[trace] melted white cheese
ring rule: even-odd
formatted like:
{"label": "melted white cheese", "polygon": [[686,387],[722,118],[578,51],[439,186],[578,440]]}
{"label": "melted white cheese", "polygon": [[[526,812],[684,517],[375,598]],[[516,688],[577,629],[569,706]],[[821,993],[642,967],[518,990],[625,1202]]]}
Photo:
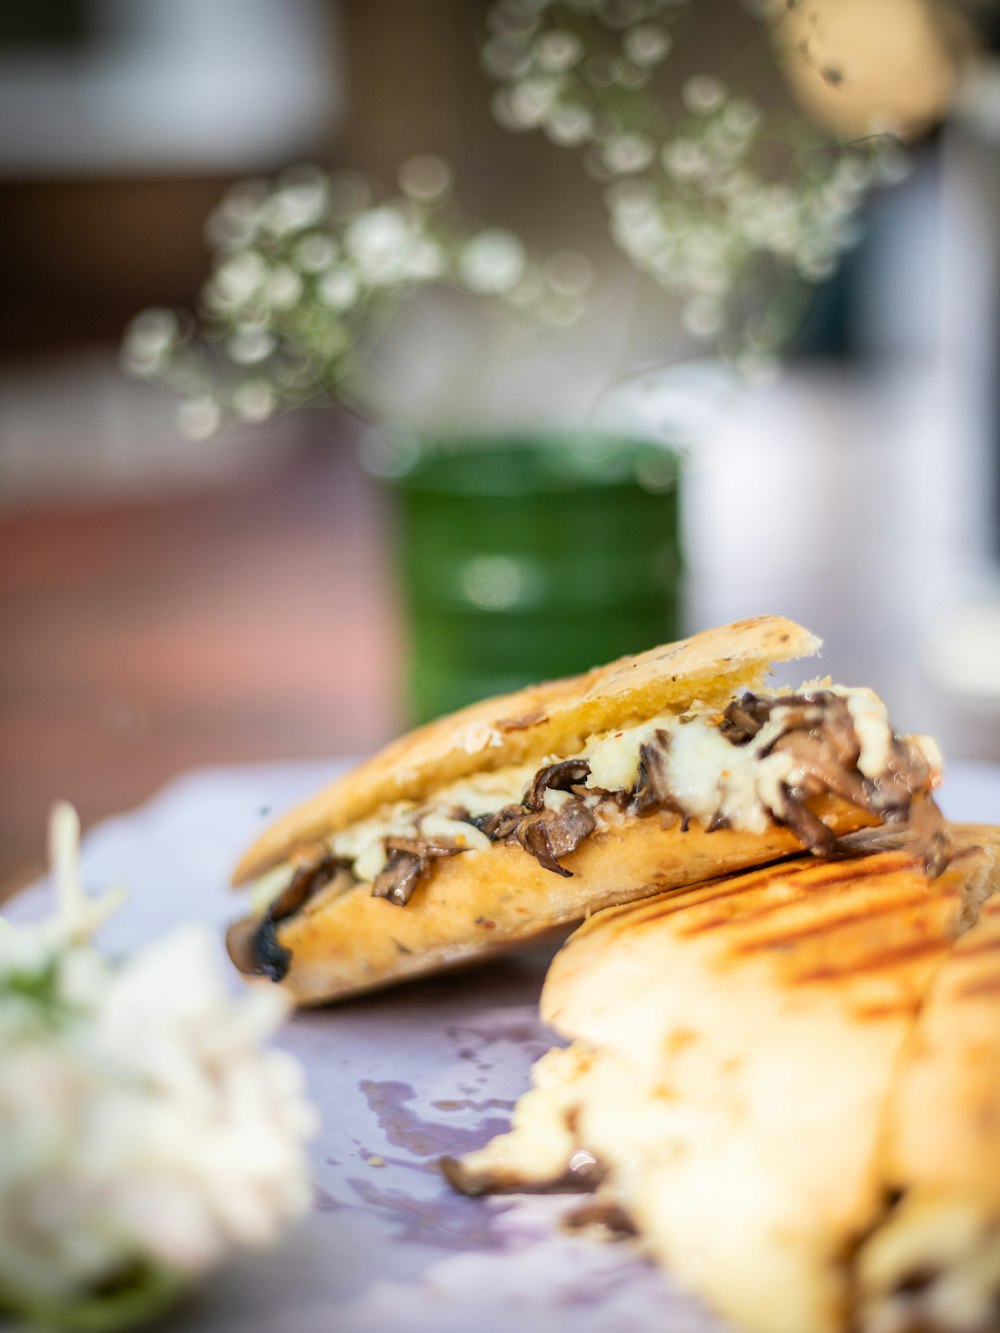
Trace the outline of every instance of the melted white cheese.
{"label": "melted white cheese", "polygon": [[[358,863],[372,864],[376,860],[371,849],[376,845],[382,851],[382,840],[389,836],[413,838],[418,834],[416,814],[417,807],[413,803],[399,802],[375,816],[352,825],[334,835],[328,844],[333,855],[354,863],[356,875]],[[384,867],[386,858],[383,851],[380,869]],[[368,877],[358,874],[359,879]]]}
{"label": "melted white cheese", "polygon": [[871,691],[864,688],[851,689],[835,688],[833,692],[846,699],[860,749],[857,767],[864,776],[874,778],[885,771],[892,753],[893,735],[884,703]]}
{"label": "melted white cheese", "polygon": [[748,745],[738,747],[729,742],[714,724],[699,718],[675,726],[670,733],[671,741],[665,757],[667,784],[677,802],[687,814],[707,825],[718,814],[735,827],[761,833],[769,822],[757,784],[760,761],[756,749]]}
{"label": "melted white cheese", "polygon": [[662,728],[671,729],[677,722],[676,715],[661,715],[639,725],[617,730],[591,739],[584,748],[584,756],[590,764],[590,774],[587,785],[613,791],[634,789],[638,779],[640,746],[654,740],[656,731]]}
{"label": "melted white cheese", "polygon": [[473,818],[496,811],[509,804],[519,803],[538,769],[547,761],[543,760],[476,774],[457,781],[440,790],[433,798],[433,804],[442,808],[454,807],[466,810]]}
{"label": "melted white cheese", "polygon": [[490,847],[490,839],[472,824],[438,812],[433,812],[422,817],[419,822],[420,835],[429,839],[445,839],[462,848],[484,850]]}
{"label": "melted white cheese", "polygon": [[294,868],[287,861],[266,872],[251,884],[249,889],[251,910],[255,913],[263,914],[291,882]]}

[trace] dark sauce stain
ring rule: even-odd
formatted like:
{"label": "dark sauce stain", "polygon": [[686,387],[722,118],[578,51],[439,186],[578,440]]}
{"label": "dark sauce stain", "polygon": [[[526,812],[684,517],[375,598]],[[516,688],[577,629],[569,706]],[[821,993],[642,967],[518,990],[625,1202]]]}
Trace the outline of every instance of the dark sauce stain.
{"label": "dark sauce stain", "polygon": [[316,1210],[322,1212],[328,1212],[337,1211],[349,1206],[338,1200],[321,1187],[314,1184],[313,1189],[313,1205]]}
{"label": "dark sauce stain", "polygon": [[533,1062],[540,1058],[553,1044],[552,1036],[539,1024],[533,1022],[514,1021],[510,1023],[481,1028],[460,1024],[452,1024],[445,1028],[446,1037],[457,1046],[456,1053],[459,1059],[475,1061],[477,1070],[484,1071],[494,1068],[494,1062],[483,1058],[487,1049],[492,1054],[497,1043],[507,1043],[520,1047],[527,1061]]}
{"label": "dark sauce stain", "polygon": [[444,1111],[472,1110],[479,1111],[495,1109],[499,1110],[512,1111],[515,1104],[513,1100],[490,1098],[478,1101],[467,1098],[460,1100],[444,1099],[435,1101],[430,1104],[436,1109]]}
{"label": "dark sauce stain", "polygon": [[502,1250],[511,1244],[510,1237],[494,1232],[494,1221],[505,1208],[501,1205],[487,1210],[481,1203],[450,1193],[436,1199],[417,1200],[395,1191],[383,1189],[369,1179],[352,1178],[347,1182],[365,1205],[393,1221],[398,1228],[396,1239],[457,1252]]}
{"label": "dark sauce stain", "polygon": [[484,1145],[489,1139],[509,1128],[509,1118],[487,1117],[472,1129],[426,1121],[406,1105],[415,1098],[416,1092],[408,1083],[392,1080],[380,1082],[365,1080],[358,1085],[388,1141],[418,1156],[462,1155]]}

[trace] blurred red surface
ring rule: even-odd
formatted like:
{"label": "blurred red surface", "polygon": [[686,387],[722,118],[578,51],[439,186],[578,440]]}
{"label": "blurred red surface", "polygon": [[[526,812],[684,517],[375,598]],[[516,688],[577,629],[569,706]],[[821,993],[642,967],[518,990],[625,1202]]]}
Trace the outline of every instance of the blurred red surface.
{"label": "blurred red surface", "polygon": [[347,448],[300,454],[264,475],[184,496],[20,512],[0,519],[0,892],[16,887],[44,867],[45,814],[52,800],[65,797],[78,807],[85,826],[102,816],[137,805],[170,777],[195,765],[363,753],[399,729],[400,649],[380,497]]}

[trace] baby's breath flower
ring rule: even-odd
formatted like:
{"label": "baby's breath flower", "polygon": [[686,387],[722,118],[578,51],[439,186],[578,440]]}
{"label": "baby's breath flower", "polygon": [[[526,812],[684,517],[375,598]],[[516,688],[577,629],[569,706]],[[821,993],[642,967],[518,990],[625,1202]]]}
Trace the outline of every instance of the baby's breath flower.
{"label": "baby's breath flower", "polygon": [[276,405],[275,393],[269,383],[260,379],[254,379],[241,384],[234,390],[232,401],[234,410],[240,420],[247,422],[262,421],[272,414]]}
{"label": "baby's breath flower", "polygon": [[518,82],[510,89],[506,103],[506,110],[511,126],[515,128],[529,129],[544,123],[547,116],[556,103],[560,89],[558,81],[552,78],[531,77]]}
{"label": "baby's breath flower", "polygon": [[452,173],[446,162],[438,156],[430,154],[421,154],[410,158],[404,162],[399,171],[399,183],[403,193],[421,202],[438,200],[448,193],[452,184]]}
{"label": "baby's breath flower", "polygon": [[[484,66],[500,84],[493,101],[495,117],[506,129],[539,130],[560,147],[584,146],[583,169],[605,192],[611,236],[632,262],[681,299],[685,325],[699,336],[712,338],[743,360],[739,341],[745,339],[751,361],[765,355],[789,320],[770,308],[783,303],[795,283],[821,281],[857,235],[857,211],[872,186],[898,176],[906,160],[888,137],[848,148],[826,140],[803,119],[808,135],[786,134],[783,122],[708,69],[687,78],[680,89],[681,110],[673,125],[663,121],[674,91],[651,81],[696,16],[690,0],[497,0],[490,12],[492,30],[505,44],[504,59],[485,59]],[[786,0],[745,0],[745,6],[765,28],[781,18]],[[652,189],[641,198],[617,194],[613,186],[628,176]],[[773,59],[766,30],[761,39],[762,58]]]}
{"label": "baby's breath flower", "polygon": [[518,3],[514,0],[501,0],[490,11],[487,18],[487,24],[491,31],[499,35],[514,34],[521,36],[530,35],[538,26],[538,17],[535,11],[543,6],[525,3]]}
{"label": "baby's breath flower", "polygon": [[306,234],[297,242],[294,253],[294,260],[302,271],[308,274],[316,274],[328,269],[338,256],[338,246],[333,238],[321,232]]}
{"label": "baby's breath flower", "polygon": [[235,305],[242,304],[257,293],[267,277],[268,269],[263,257],[257,251],[250,250],[237,253],[217,270],[214,277],[213,288],[220,303]]}
{"label": "baby's breath flower", "polygon": [[156,308],[145,311],[134,319],[127,329],[123,347],[123,356],[126,367],[131,373],[143,378],[154,376],[175,345],[178,333],[178,321],[176,315],[168,310]]}
{"label": "baby's breath flower", "polygon": [[593,134],[594,117],[584,106],[570,103],[554,106],[544,119],[544,128],[549,138],[554,142],[564,146],[575,146],[586,142]]}
{"label": "baby's breath flower", "polygon": [[407,280],[417,282],[426,282],[435,280],[443,276],[447,267],[447,258],[443,247],[435,241],[425,236],[414,238],[408,252],[404,275]]}
{"label": "baby's breath flower", "polygon": [[697,337],[706,339],[716,336],[722,329],[725,317],[724,309],[718,302],[710,297],[697,296],[687,301],[682,308],[682,320],[686,329]]}
{"label": "baby's breath flower", "polygon": [[280,236],[288,232],[301,231],[316,224],[324,214],[327,201],[325,182],[318,176],[299,183],[289,184],[272,195],[262,213],[262,225],[273,234]]}
{"label": "baby's breath flower", "polygon": [[220,249],[233,249],[246,247],[254,240],[268,196],[267,182],[259,180],[248,180],[233,186],[227,193],[220,204],[210,215],[206,224],[206,238],[209,244]]}
{"label": "baby's breath flower", "polygon": [[670,51],[672,42],[669,32],[658,24],[644,23],[630,29],[622,37],[622,48],[628,59],[637,66],[646,67],[654,65],[666,58]]}
{"label": "baby's breath flower", "polygon": [[360,283],[355,271],[345,267],[340,267],[325,274],[318,284],[318,295],[321,302],[332,309],[341,311],[348,308],[357,300],[360,290]]}
{"label": "baby's breath flower", "polygon": [[687,79],[682,88],[682,99],[689,110],[699,115],[709,115],[718,110],[726,98],[726,89],[721,80],[714,76],[706,74],[700,74]]}
{"label": "baby's breath flower", "polygon": [[275,348],[277,340],[273,334],[266,329],[251,326],[236,330],[228,340],[226,345],[229,356],[237,365],[251,365],[266,359]]}
{"label": "baby's breath flower", "polygon": [[888,136],[884,136],[884,140],[875,151],[872,158],[872,172],[883,184],[897,184],[908,177],[913,168],[913,162],[901,148],[897,141]]}
{"label": "baby's breath flower", "polygon": [[561,73],[570,68],[579,61],[583,53],[583,44],[579,35],[571,31],[559,29],[550,29],[537,39],[532,48],[534,57],[539,67],[549,73]]}
{"label": "baby's breath flower", "polygon": [[269,274],[263,288],[263,298],[268,305],[280,310],[289,308],[295,305],[301,296],[303,285],[301,277],[289,265],[278,265]]}
{"label": "baby's breath flower", "polygon": [[694,140],[686,138],[677,138],[665,145],[661,155],[662,165],[668,175],[679,181],[693,180],[705,175],[710,166],[710,160],[702,145]]}
{"label": "baby's breath flower", "polygon": [[219,404],[210,397],[196,397],[182,403],[178,411],[178,422],[181,432],[192,440],[206,439],[218,431],[222,423],[222,412]]}
{"label": "baby's breath flower", "polygon": [[729,131],[742,137],[748,137],[756,131],[762,121],[762,111],[746,99],[732,98],[723,105],[720,115],[722,122]]}
{"label": "baby's breath flower", "polygon": [[360,214],[349,223],[344,236],[345,249],[354,262],[363,281],[373,286],[388,286],[398,283],[407,276],[407,266],[414,239],[414,228],[400,210],[387,204]]}
{"label": "baby's breath flower", "polygon": [[523,245],[512,233],[497,229],[484,231],[466,243],[458,257],[459,274],[462,281],[470,290],[482,294],[494,294],[507,292],[514,288],[524,273],[526,257]]}
{"label": "baby's breath flower", "polygon": [[833,254],[821,253],[812,254],[804,253],[799,255],[796,264],[796,268],[803,278],[811,282],[819,282],[831,276],[836,267],[836,258]]}
{"label": "baby's breath flower", "polygon": [[635,92],[645,87],[650,80],[651,72],[648,66],[637,64],[627,58],[617,58],[612,61],[610,67],[612,85],[628,92]]}
{"label": "baby's breath flower", "polygon": [[[260,422],[282,408],[341,398],[363,411],[365,356],[400,304],[414,291],[433,282],[448,282],[513,305],[515,288],[532,320],[546,319],[542,297],[559,297],[558,319],[564,323],[571,308],[582,312],[579,295],[568,291],[582,280],[557,265],[554,273],[566,273],[565,292],[544,283],[535,297],[519,286],[532,267],[522,244],[508,232],[471,229],[451,216],[449,167],[434,155],[421,155],[404,162],[399,173],[400,197],[373,203],[369,183],[352,172],[325,176],[312,167],[288,172],[272,187],[231,190],[218,211],[224,222],[215,266],[201,294],[201,319],[180,321],[172,312],[150,310],[133,323],[123,344],[122,361],[129,373],[164,382],[184,396],[179,425],[187,436],[201,439],[234,422]],[[253,234],[252,244],[233,247],[233,236]]]}
{"label": "baby's breath flower", "polygon": [[604,141],[600,146],[602,157],[609,170],[616,174],[631,174],[641,172],[651,163],[655,156],[655,144],[648,136],[638,133],[630,133],[615,136]]}
{"label": "baby's breath flower", "polygon": [[261,1048],[288,1011],[287,999],[278,988],[231,998],[217,971],[215,942],[208,929],[184,928],[113,966],[89,942],[108,905],[83,894],[78,861],[79,826],[73,811],[62,805],[53,812],[50,838],[59,905],[53,917],[34,925],[0,930],[0,1140],[0,1305],[5,1311],[60,1327],[119,1327],[126,1312],[134,1322],[149,1318],[180,1290],[239,1246],[265,1246],[309,1206],[309,1178],[304,1142],[315,1131],[316,1115],[305,1099],[302,1072],[288,1054]]}

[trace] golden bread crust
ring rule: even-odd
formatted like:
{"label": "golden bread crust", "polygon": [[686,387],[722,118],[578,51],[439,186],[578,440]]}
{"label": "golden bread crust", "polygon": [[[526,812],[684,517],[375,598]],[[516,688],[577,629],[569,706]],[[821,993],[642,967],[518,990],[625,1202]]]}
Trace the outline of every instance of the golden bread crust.
{"label": "golden bread crust", "polygon": [[[277,942],[292,953],[289,971],[283,981],[299,1003],[310,1004],[339,999],[494,953],[581,920],[595,910],[802,852],[801,845],[789,829],[773,825],[760,835],[722,828],[710,833],[693,821],[685,833],[673,815],[624,817],[621,826],[593,835],[562,862],[574,874],[566,879],[546,870],[520,847],[500,844],[438,862],[432,875],[422,880],[406,908],[373,896],[365,883],[330,899],[321,894],[277,927]],[[815,809],[836,833],[858,827],[859,811],[830,797],[813,803]],[[252,917],[230,929],[230,950],[239,966],[243,958],[238,938],[260,921]]]}
{"label": "golden bread crust", "polygon": [[405,734],[273,824],[247,851],[232,874],[235,886],[249,881],[286,859],[296,845],[316,841],[374,813],[380,806],[402,800],[418,800],[441,786],[474,773],[578,750],[589,735],[638,721],[670,708],[682,711],[697,699],[709,705],[723,702],[739,689],[759,687],[771,664],[816,654],[821,642],[806,629],[782,617],[762,616],[720,627],[616,661],[577,676],[541,683],[505,696],[485,700]]}

